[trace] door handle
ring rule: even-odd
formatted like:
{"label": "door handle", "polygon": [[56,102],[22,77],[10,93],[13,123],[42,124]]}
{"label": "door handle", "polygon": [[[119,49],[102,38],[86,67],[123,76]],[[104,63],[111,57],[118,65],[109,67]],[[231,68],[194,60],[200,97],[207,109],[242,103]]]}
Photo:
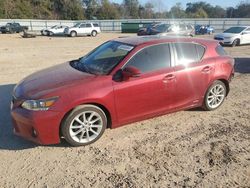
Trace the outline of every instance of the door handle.
{"label": "door handle", "polygon": [[211,73],[209,72],[213,69],[211,68],[213,67],[207,66],[203,68],[201,72],[206,74],[207,73]]}
{"label": "door handle", "polygon": [[163,82],[166,83],[171,81],[175,81],[176,76],[173,74],[168,74],[163,78]]}

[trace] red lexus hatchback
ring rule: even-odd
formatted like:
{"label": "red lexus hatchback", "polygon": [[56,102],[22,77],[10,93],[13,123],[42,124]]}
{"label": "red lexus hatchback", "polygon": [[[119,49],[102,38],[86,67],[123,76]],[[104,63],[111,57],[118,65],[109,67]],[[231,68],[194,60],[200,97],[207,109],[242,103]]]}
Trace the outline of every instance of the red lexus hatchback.
{"label": "red lexus hatchback", "polygon": [[14,88],[11,111],[14,127],[14,133],[40,144],[58,144],[62,138],[74,146],[86,145],[94,142],[102,136],[106,128],[115,128],[125,124],[176,111],[198,107],[202,107],[207,110],[214,110],[222,104],[229,91],[229,82],[234,73],[234,59],[228,56],[217,41],[192,38],[167,37],[148,36],[150,37],[138,37],[120,38],[106,42],[81,58],[34,73],[23,80]]}

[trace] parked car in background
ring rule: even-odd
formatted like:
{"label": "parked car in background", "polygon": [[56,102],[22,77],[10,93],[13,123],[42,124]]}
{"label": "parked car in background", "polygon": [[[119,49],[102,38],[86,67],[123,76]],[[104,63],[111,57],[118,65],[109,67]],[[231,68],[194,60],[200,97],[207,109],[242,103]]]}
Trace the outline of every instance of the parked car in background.
{"label": "parked car in background", "polygon": [[82,36],[92,36],[94,37],[101,32],[101,30],[98,24],[94,23],[78,23],[76,24],[72,27],[67,28],[64,30],[64,34],[71,37]]}
{"label": "parked car in background", "polygon": [[219,41],[221,44],[226,45],[231,45],[232,47],[244,44],[250,44],[250,26],[235,26],[237,27],[232,27],[226,30],[222,33],[218,34],[214,36],[214,39]]}
{"label": "parked car in background", "polygon": [[145,34],[146,35],[162,35],[160,36],[173,35],[189,36],[193,36],[194,34],[194,27],[192,25],[188,24],[171,24],[162,23],[154,25],[153,26],[148,28]]}
{"label": "parked car in background", "polygon": [[53,26],[49,28],[41,30],[41,34],[44,35],[48,36],[57,35],[62,35],[64,34],[64,30],[69,27],[67,26],[60,25],[56,25],[54,26]]}
{"label": "parked car in background", "polygon": [[195,28],[195,33],[196,35],[203,34],[201,35],[208,34],[209,34],[209,35],[214,33],[215,32],[213,27],[212,27],[209,25],[196,25]]}
{"label": "parked car in background", "polygon": [[4,26],[1,26],[0,28],[0,32],[3,33],[17,33],[21,32],[26,31],[28,30],[28,26],[22,26],[18,23],[8,23]]}
{"label": "parked car in background", "polygon": [[140,28],[137,33],[138,36],[141,36],[148,35],[148,32],[150,29],[151,28],[160,23],[151,23],[153,24],[149,24],[148,26]]}
{"label": "parked car in background", "polygon": [[41,144],[57,144],[62,138],[74,146],[88,145],[99,139],[107,128],[115,128],[133,122],[179,110],[201,107],[207,110],[214,110],[221,106],[229,91],[229,83],[234,73],[234,59],[228,56],[217,41],[194,38],[148,36],[144,37],[130,37],[117,39],[106,42],[83,57],[35,73],[27,77],[17,84],[14,89],[11,106],[11,114],[14,126],[14,133]]}

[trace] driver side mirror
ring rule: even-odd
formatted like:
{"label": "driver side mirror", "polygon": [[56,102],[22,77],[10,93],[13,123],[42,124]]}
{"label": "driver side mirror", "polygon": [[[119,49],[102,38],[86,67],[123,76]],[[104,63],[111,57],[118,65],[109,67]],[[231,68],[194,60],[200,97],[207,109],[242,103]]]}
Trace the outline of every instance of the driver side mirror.
{"label": "driver side mirror", "polygon": [[121,69],[117,71],[113,77],[113,80],[116,81],[120,82],[122,81],[126,81],[130,79],[132,77],[139,77],[141,73],[140,70],[135,67],[131,66],[129,66],[123,69],[123,70]]}

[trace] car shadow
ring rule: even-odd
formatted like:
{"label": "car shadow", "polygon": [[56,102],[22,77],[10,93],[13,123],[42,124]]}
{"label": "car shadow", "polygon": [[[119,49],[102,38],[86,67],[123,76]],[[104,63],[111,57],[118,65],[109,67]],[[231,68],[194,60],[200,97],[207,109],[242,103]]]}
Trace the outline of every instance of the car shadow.
{"label": "car shadow", "polygon": [[11,97],[12,91],[15,85],[16,84],[10,84],[6,85],[0,85],[0,107],[1,105],[0,112],[0,150],[21,150],[35,147],[36,145],[14,135],[12,129],[12,125],[10,113],[10,107]]}
{"label": "car shadow", "polygon": [[241,73],[245,74],[250,73],[250,58],[235,58],[235,72]]}

